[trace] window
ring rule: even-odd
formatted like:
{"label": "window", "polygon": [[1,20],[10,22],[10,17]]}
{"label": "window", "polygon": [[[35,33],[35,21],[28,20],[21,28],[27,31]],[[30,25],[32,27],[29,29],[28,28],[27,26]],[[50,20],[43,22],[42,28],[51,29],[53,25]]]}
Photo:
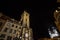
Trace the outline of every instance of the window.
{"label": "window", "polygon": [[14,30],[14,35],[16,32],[16,30]]}
{"label": "window", "polygon": [[18,28],[21,29],[21,27]]}
{"label": "window", "polygon": [[27,38],[29,36],[28,33],[25,33],[25,37]]}
{"label": "window", "polygon": [[8,28],[6,28],[5,27],[4,32],[7,32]]}
{"label": "window", "polygon": [[18,27],[17,25],[16,28]]}
{"label": "window", "polygon": [[14,25],[11,26],[14,27]]}
{"label": "window", "polygon": [[5,34],[0,34],[0,38],[5,38]]}
{"label": "window", "polygon": [[12,29],[8,32],[12,33]]}
{"label": "window", "polygon": [[11,36],[7,36],[7,40],[11,40],[13,38]]}

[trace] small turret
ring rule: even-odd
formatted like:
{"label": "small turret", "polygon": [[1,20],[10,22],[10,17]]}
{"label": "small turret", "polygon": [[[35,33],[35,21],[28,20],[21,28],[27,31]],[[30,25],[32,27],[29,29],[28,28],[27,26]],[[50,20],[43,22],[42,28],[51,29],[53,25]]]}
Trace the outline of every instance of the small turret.
{"label": "small turret", "polygon": [[18,22],[21,23],[22,21],[22,25],[23,25],[29,28],[29,13],[28,13],[25,11],[24,11],[21,16],[21,20]]}

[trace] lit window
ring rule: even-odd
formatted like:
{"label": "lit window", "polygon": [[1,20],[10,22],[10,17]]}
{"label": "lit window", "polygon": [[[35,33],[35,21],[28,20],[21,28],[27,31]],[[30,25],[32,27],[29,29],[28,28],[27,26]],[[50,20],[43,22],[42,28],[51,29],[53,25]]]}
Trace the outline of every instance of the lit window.
{"label": "lit window", "polygon": [[21,27],[18,28],[21,29]]}
{"label": "lit window", "polygon": [[28,37],[28,33],[27,34],[26,32],[25,37]]}
{"label": "lit window", "polygon": [[22,38],[21,36],[20,39]]}
{"label": "lit window", "polygon": [[58,12],[57,9],[56,12]]}

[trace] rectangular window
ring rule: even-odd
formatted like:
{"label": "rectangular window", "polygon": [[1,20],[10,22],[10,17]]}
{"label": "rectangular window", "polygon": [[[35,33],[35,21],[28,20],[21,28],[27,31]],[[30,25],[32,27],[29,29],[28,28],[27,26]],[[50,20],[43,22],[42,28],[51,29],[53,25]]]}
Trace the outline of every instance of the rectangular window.
{"label": "rectangular window", "polygon": [[16,28],[18,27],[17,25]]}
{"label": "rectangular window", "polygon": [[0,34],[0,38],[5,38],[5,34]]}
{"label": "rectangular window", "polygon": [[14,30],[14,35],[16,32],[16,30]]}
{"label": "rectangular window", "polygon": [[14,24],[11,26],[14,27]]}
{"label": "rectangular window", "polygon": [[18,28],[21,29],[21,27]]}
{"label": "rectangular window", "polygon": [[7,40],[11,40],[13,38],[11,36],[7,36]]}
{"label": "rectangular window", "polygon": [[9,33],[12,33],[12,29],[10,29]]}
{"label": "rectangular window", "polygon": [[6,28],[5,27],[4,32],[7,32],[8,28]]}

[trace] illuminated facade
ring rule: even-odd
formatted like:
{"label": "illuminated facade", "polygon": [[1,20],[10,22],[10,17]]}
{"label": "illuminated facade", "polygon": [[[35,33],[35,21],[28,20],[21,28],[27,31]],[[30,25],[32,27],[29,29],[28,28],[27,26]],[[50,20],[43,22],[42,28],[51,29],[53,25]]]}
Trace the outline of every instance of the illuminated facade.
{"label": "illuminated facade", "polygon": [[9,18],[9,17],[4,15],[0,13],[0,40],[33,40],[33,36],[32,29],[30,27],[29,20],[29,16],[30,16],[25,10],[21,16],[21,20],[19,21],[13,20],[15,19]]}

